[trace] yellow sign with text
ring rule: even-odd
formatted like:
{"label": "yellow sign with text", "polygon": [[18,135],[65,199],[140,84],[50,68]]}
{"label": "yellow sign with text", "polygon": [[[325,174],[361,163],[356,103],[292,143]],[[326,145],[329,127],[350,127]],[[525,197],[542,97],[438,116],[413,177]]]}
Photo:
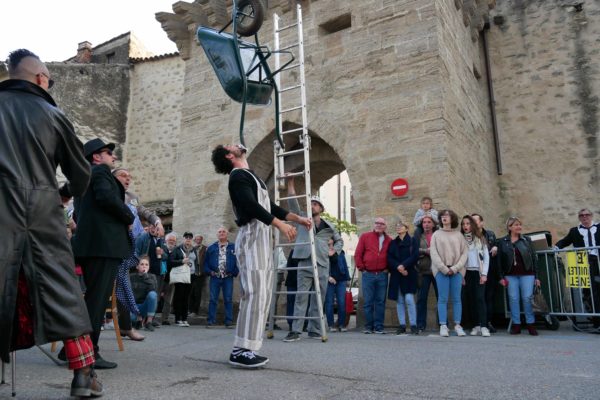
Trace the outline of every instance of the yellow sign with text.
{"label": "yellow sign with text", "polygon": [[586,251],[571,251],[566,253],[567,263],[566,286],[570,288],[590,288],[590,273],[588,259],[588,255]]}

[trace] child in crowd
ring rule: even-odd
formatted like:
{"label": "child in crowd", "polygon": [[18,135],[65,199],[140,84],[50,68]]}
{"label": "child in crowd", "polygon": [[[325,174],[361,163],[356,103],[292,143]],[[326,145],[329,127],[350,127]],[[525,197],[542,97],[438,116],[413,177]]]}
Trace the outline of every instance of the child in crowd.
{"label": "child in crowd", "polygon": [[423,232],[422,225],[422,220],[424,216],[429,215],[436,221],[438,220],[438,212],[433,207],[433,201],[431,197],[425,197],[421,198],[421,208],[419,208],[415,215],[413,222],[415,229],[415,235]]}
{"label": "child in crowd", "polygon": [[131,319],[137,321],[134,327],[138,329],[143,325],[146,330],[154,331],[155,329],[152,323],[154,318],[157,306],[157,283],[155,275],[148,273],[149,267],[149,258],[146,256],[141,256],[137,268],[137,272],[130,275],[131,285],[135,300],[140,312],[138,316],[132,315]]}

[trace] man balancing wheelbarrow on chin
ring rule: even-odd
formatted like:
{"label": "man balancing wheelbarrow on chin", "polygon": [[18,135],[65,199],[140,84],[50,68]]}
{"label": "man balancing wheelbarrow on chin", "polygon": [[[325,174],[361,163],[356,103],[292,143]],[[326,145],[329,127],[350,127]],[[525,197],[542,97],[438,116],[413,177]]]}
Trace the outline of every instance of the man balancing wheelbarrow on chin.
{"label": "man balancing wheelbarrow on chin", "polygon": [[270,359],[255,353],[260,350],[271,298],[271,291],[273,275],[271,236],[271,225],[278,229],[290,242],[294,241],[297,233],[296,228],[283,221],[295,222],[311,229],[311,220],[290,212],[276,205],[270,200],[266,184],[250,169],[246,157],[247,149],[242,145],[218,145],[213,150],[211,159],[217,173],[229,174],[228,188],[236,220],[236,224],[240,227],[235,244],[235,249],[242,291],[233,347],[229,360],[230,365],[245,368],[257,368],[266,365]]}

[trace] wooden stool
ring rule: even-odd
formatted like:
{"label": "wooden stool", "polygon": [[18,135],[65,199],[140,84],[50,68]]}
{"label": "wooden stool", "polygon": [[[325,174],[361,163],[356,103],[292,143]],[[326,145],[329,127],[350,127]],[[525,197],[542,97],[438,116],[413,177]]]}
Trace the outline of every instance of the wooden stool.
{"label": "wooden stool", "polygon": [[124,347],[118,320],[117,298],[115,293],[116,283],[114,287],[113,285],[113,289],[111,297],[111,308],[106,308],[106,313],[110,311],[113,317],[113,322],[117,340],[118,347],[119,351],[124,351]]}
{"label": "wooden stool", "polygon": [[[115,291],[115,286],[113,286],[113,290],[111,296],[111,307],[107,308],[104,312],[111,312],[113,318],[113,322],[115,329],[116,337],[119,351],[124,351],[124,347],[123,342],[120,331],[118,320],[118,316],[117,301]],[[58,342],[52,342],[50,351],[53,353],[56,351]]]}

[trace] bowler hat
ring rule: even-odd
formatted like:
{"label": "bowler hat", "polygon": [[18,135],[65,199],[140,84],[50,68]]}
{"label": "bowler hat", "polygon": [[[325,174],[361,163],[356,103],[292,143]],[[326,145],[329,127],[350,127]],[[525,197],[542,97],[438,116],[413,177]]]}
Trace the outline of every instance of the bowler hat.
{"label": "bowler hat", "polygon": [[106,148],[112,151],[115,149],[115,143],[110,143],[106,144],[102,139],[98,138],[93,138],[95,139],[90,140],[84,144],[84,156],[87,158],[96,153],[100,150]]}

